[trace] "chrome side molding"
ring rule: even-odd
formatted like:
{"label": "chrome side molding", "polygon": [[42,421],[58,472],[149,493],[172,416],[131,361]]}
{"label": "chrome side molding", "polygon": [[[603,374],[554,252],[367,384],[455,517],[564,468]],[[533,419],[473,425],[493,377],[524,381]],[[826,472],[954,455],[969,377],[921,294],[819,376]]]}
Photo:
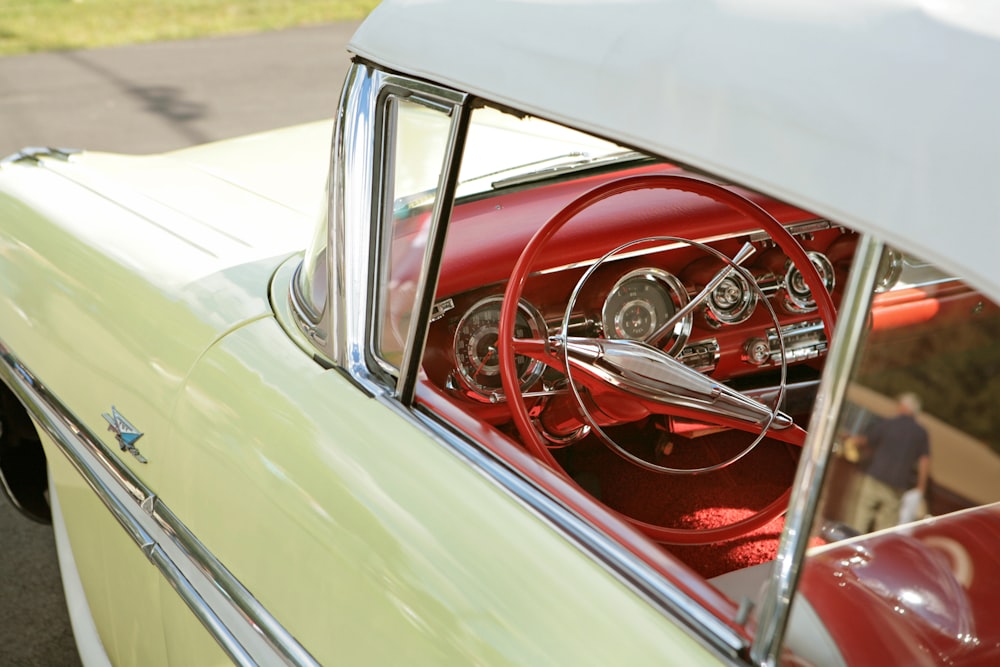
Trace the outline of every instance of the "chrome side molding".
{"label": "chrome side molding", "polygon": [[190,531],[150,489],[146,487],[88,427],[78,420],[13,353],[0,339],[0,378],[20,400],[36,422],[56,444],[139,548],[155,566],[234,663],[240,665],[278,664],[315,666],[319,664]]}

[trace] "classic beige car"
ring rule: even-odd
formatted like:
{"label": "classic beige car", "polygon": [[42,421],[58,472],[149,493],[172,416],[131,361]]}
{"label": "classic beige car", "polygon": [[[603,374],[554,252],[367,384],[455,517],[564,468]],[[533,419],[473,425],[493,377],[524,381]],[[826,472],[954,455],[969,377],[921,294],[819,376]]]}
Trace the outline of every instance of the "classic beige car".
{"label": "classic beige car", "polygon": [[49,149],[24,150],[0,164],[0,477],[11,500],[28,515],[53,522],[77,645],[87,665],[324,664],[719,665],[991,665],[1000,658],[996,556],[1000,542],[997,397],[1000,330],[996,175],[1000,17],[990,5],[909,2],[521,2],[513,0],[392,0],[377,8],[350,42],[354,60],[333,123],[318,123],[171,153],[141,157]]}

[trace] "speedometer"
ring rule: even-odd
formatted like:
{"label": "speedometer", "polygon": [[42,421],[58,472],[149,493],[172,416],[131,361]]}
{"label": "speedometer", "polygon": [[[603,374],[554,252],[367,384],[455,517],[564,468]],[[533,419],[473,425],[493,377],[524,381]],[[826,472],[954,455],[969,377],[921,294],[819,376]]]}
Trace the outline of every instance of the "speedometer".
{"label": "speedometer", "polygon": [[[687,303],[687,293],[680,281],[671,274],[656,268],[644,268],[628,272],[618,280],[606,298],[602,310],[602,320],[605,336],[611,338],[647,341],[682,307]],[[691,316],[686,316],[673,325],[660,339],[666,343],[665,347],[669,352],[684,345],[691,328]]]}
{"label": "speedometer", "polygon": [[[784,304],[787,311],[796,313],[816,311],[817,307],[815,299],[802,274],[796,266],[788,261],[785,277],[785,295]],[[827,292],[831,292],[835,285],[835,272],[831,262],[824,254],[814,251],[808,251],[807,255],[820,277]]]}
{"label": "speedometer", "polygon": [[[488,399],[502,394],[498,349],[499,327],[502,297],[494,296],[479,301],[470,308],[458,323],[454,339],[454,351],[459,379],[464,386],[480,397]],[[514,334],[518,338],[542,338],[546,331],[544,320],[540,313],[528,302],[521,300],[517,311]],[[544,364],[529,357],[519,355],[514,359],[522,390],[526,390],[540,378],[544,369]]]}

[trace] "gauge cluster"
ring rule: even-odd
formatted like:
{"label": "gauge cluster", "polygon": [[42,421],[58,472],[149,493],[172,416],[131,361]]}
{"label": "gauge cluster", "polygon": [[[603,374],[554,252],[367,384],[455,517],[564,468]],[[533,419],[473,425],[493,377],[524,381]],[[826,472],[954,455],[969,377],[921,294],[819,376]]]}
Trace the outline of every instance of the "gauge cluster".
{"label": "gauge cluster", "polygon": [[[790,363],[806,363],[826,353],[826,339],[814,300],[799,271],[770,242],[753,240],[758,252],[737,268],[692,247],[657,248],[604,263],[581,287],[568,318],[569,336],[626,339],[657,346],[693,368],[725,381],[778,366],[783,356]],[[449,315],[433,323],[431,339],[439,354],[431,354],[429,373],[439,384],[474,402],[496,404],[504,402],[497,345],[503,285],[499,284],[448,297]],[[526,288],[517,312],[516,337],[540,339],[561,334],[568,301],[586,267],[575,266],[534,276]],[[845,276],[854,238],[828,223],[818,226],[814,220],[798,237],[828,290],[834,292]],[[562,374],[527,356],[515,360],[522,391],[546,395],[566,383]],[[748,237],[712,240],[719,251],[731,258]]]}
{"label": "gauge cluster", "polygon": [[[500,364],[497,346],[502,297],[492,296],[478,301],[463,315],[456,328],[453,340],[453,348],[456,362],[457,378],[463,387],[481,398],[490,399],[501,394]],[[541,338],[546,332],[546,324],[540,312],[527,301],[522,300],[519,304],[515,325],[515,335],[519,338]],[[545,368],[543,363],[519,355],[514,362],[521,381],[522,392],[536,383]]]}
{"label": "gauge cluster", "polygon": [[680,349],[686,341],[691,329],[692,317],[688,315],[670,323],[675,314],[688,303],[688,293],[681,281],[671,274],[657,267],[642,267],[630,271],[620,277],[604,300],[601,310],[601,320],[605,337],[643,341],[648,342],[654,338],[668,337],[670,350]]}

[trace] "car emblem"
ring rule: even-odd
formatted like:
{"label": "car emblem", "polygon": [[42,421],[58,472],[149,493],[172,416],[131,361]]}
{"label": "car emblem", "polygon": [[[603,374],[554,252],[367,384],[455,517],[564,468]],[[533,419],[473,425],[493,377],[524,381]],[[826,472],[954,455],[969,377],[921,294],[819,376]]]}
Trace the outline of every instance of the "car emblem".
{"label": "car emblem", "polygon": [[109,424],[108,430],[113,433],[120,446],[121,450],[130,452],[138,461],[144,464],[148,462],[146,458],[139,452],[134,443],[142,437],[143,433],[139,431],[112,406],[111,414],[103,413],[102,416]]}

